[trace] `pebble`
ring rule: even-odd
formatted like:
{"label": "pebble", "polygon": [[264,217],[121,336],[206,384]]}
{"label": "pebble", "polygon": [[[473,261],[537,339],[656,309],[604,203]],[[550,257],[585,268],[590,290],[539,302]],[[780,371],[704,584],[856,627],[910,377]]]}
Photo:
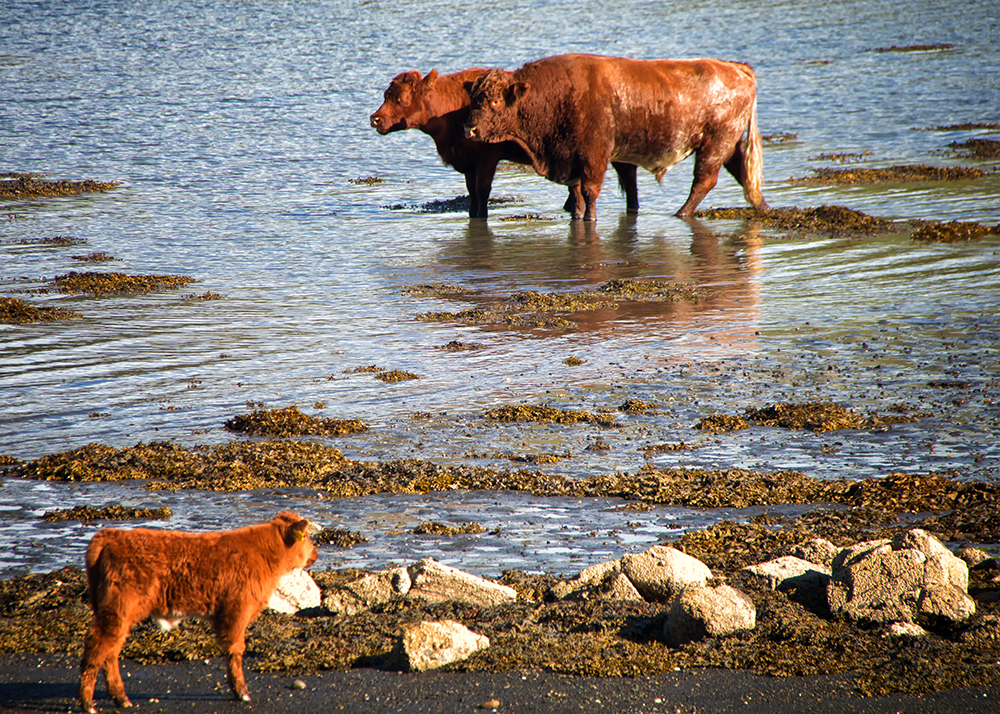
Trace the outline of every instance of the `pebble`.
{"label": "pebble", "polygon": [[495,699],[491,699],[483,702],[480,706],[481,709],[488,710],[486,709],[494,710],[498,709],[500,705],[499,701]]}
{"label": "pebble", "polygon": [[295,679],[291,685],[291,689],[302,690],[306,689],[306,683],[300,679]]}

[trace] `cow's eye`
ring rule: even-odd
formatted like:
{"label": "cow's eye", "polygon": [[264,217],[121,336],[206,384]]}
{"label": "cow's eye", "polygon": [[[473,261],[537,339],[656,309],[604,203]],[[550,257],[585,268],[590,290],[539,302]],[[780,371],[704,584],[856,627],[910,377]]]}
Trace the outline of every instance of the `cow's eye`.
{"label": "cow's eye", "polygon": [[497,98],[491,101],[491,107],[495,109],[499,108],[502,104],[502,100],[498,98]]}

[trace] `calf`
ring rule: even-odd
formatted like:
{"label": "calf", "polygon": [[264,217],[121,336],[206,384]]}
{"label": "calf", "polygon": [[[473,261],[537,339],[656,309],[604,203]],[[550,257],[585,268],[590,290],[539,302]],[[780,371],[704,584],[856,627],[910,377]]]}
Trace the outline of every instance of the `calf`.
{"label": "calf", "polygon": [[308,536],[309,521],[285,511],[269,522],[232,531],[195,533],[137,528],[130,530],[106,529],[97,533],[88,546],[85,561],[90,603],[95,615],[84,644],[79,691],[80,704],[85,712],[95,712],[93,695],[99,670],[105,669],[108,690],[118,706],[132,706],[124,690],[118,663],[119,654],[133,624],[150,614],[168,629],[186,615],[206,616],[212,622],[219,645],[228,656],[229,684],[236,698],[250,701],[242,669],[246,628],[266,606],[279,579],[292,570],[313,565],[318,555]]}
{"label": "calf", "polygon": [[[531,160],[519,144],[513,141],[486,143],[466,138],[464,129],[469,113],[470,99],[466,88],[487,70],[477,68],[442,76],[434,69],[424,78],[416,71],[405,72],[396,76],[385,91],[383,104],[370,116],[370,124],[382,135],[411,128],[418,129],[432,137],[442,161],[465,176],[468,193],[470,218],[486,218],[488,211],[488,201],[496,168],[501,159],[521,164],[532,164]],[[620,185],[626,196],[630,210],[637,207],[636,166],[614,163]],[[573,213],[577,202],[583,202],[577,187],[572,187],[564,207]]]}
{"label": "calf", "polygon": [[767,208],[761,192],[762,150],[756,115],[756,79],[750,66],[711,59],[681,60],[639,60],[578,54],[549,57],[525,65],[516,71],[489,70],[470,83],[471,111],[465,126],[466,137],[491,143],[515,141],[523,148],[538,173],[555,182],[579,187],[583,205],[576,204],[573,218],[596,219],[596,202],[609,161],[643,166],[661,180],[667,170],[690,154],[695,153],[694,180],[687,200],[676,215],[688,217],[716,183],[723,165],[743,187],[747,200],[757,209]]}

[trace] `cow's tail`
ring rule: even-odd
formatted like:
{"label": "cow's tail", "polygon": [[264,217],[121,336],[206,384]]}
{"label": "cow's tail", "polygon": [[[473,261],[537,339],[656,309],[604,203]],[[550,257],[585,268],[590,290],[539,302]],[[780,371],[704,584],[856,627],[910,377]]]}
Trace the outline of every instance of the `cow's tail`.
{"label": "cow's tail", "polygon": [[755,95],[753,102],[743,149],[743,164],[742,169],[744,194],[747,200],[755,209],[764,210],[767,206],[762,193],[763,155],[762,142],[757,123],[757,104]]}

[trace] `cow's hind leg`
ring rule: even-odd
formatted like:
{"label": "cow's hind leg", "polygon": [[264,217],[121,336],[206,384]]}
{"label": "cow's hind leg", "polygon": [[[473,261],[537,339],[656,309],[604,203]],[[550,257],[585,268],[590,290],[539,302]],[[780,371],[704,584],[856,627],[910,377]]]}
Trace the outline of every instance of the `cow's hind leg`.
{"label": "cow's hind leg", "polygon": [[676,212],[675,216],[687,218],[693,215],[697,207],[718,181],[718,174],[722,167],[724,161],[708,152],[699,152],[696,156],[694,168],[694,178],[688,198],[682,207]]}
{"label": "cow's hind leg", "polygon": [[741,139],[736,145],[733,155],[725,164],[726,169],[743,188],[748,201],[758,210],[765,210],[767,206],[759,187],[755,184],[753,176],[748,175],[748,158]]}

